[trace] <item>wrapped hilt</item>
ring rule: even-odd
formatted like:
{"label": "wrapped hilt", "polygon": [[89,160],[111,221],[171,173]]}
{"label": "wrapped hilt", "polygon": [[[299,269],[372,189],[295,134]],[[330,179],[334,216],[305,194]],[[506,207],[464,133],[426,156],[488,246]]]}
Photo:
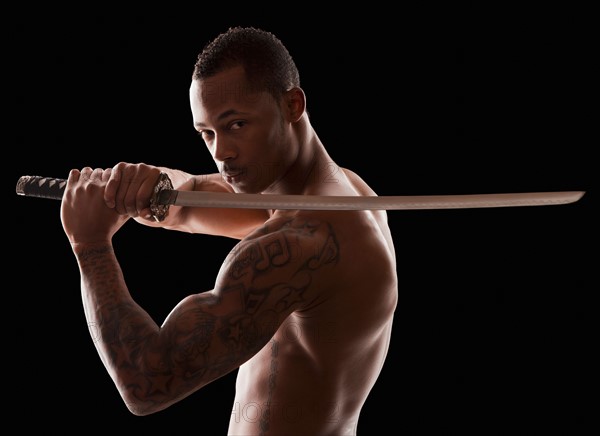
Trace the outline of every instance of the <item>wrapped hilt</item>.
{"label": "wrapped hilt", "polygon": [[55,178],[36,176],[21,176],[18,181],[16,187],[16,193],[19,195],[51,199],[60,200],[62,199],[67,182],[66,179]]}
{"label": "wrapped hilt", "polygon": [[[18,195],[58,200],[62,200],[67,182],[66,179],[37,176],[21,176],[18,180],[16,186],[16,192]],[[162,203],[161,199],[170,197],[158,195],[164,191],[173,189],[172,182],[166,173],[161,173],[153,192],[150,202],[150,208],[154,219],[159,222],[164,220],[168,213],[170,203]]]}

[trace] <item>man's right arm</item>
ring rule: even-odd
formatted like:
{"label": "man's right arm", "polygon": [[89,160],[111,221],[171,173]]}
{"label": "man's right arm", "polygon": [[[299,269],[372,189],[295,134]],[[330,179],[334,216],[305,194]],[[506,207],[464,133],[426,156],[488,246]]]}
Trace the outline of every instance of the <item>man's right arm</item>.
{"label": "man's right arm", "polygon": [[174,189],[185,191],[233,192],[230,186],[224,182],[219,173],[204,175],[193,175],[180,170],[153,166],[141,163],[133,164],[121,162],[113,167],[111,175],[105,191],[105,200],[109,206],[115,208],[119,213],[129,215],[138,222],[147,226],[158,227],[185,232],[225,236],[237,239],[241,239],[268,220],[268,213],[264,210],[190,207],[169,206],[168,214],[162,222],[156,222],[151,216],[149,206],[153,192],[161,172],[166,173],[171,180]]}

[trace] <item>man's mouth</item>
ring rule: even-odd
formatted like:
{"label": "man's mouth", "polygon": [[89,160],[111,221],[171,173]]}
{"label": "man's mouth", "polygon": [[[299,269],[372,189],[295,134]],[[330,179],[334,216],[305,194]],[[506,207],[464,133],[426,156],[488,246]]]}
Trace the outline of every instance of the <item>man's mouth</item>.
{"label": "man's mouth", "polygon": [[245,174],[245,171],[241,169],[225,169],[221,171],[222,176],[228,183],[235,182],[237,178],[238,179]]}

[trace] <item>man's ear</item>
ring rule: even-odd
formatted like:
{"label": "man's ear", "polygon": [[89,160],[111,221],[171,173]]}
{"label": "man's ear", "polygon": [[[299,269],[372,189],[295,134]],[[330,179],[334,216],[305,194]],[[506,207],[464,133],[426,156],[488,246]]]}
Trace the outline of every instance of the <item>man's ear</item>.
{"label": "man's ear", "polygon": [[305,111],[306,107],[306,99],[304,91],[298,87],[294,87],[284,93],[283,98],[284,112],[290,122],[295,123],[301,118]]}

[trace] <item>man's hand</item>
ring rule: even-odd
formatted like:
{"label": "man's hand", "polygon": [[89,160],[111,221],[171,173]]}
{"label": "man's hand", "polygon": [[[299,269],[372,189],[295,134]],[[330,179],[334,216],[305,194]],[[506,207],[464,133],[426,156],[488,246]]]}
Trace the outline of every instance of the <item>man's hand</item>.
{"label": "man's hand", "polygon": [[105,202],[109,207],[113,208],[120,214],[124,214],[134,218],[139,217],[150,220],[153,220],[150,208],[150,201],[161,172],[159,168],[142,163],[138,164],[133,164],[121,162],[113,167],[108,178],[104,195]]}
{"label": "man's hand", "polygon": [[113,236],[130,217],[120,213],[114,209],[109,207],[105,201],[105,189],[112,173],[112,169],[104,169],[86,167],[80,171],[75,169],[70,172],[61,205],[61,219],[64,231],[72,244],[78,244],[103,243],[110,242]]}

